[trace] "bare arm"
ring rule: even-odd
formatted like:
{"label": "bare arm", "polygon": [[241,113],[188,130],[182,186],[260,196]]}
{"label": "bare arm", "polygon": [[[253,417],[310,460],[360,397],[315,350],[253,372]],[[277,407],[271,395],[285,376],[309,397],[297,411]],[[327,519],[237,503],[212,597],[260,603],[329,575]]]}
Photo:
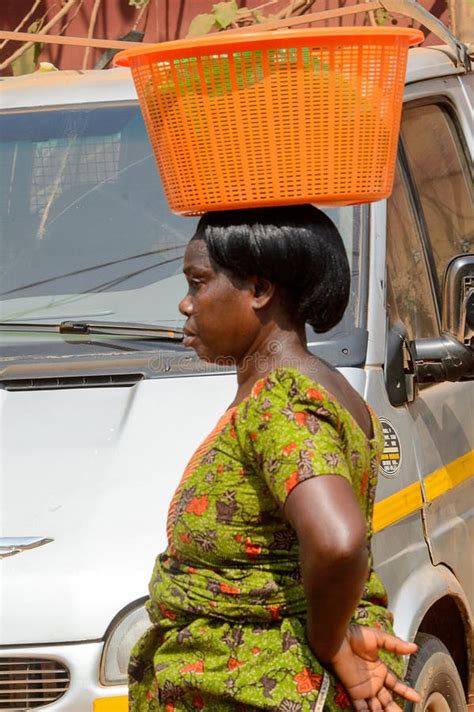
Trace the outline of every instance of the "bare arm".
{"label": "bare arm", "polygon": [[349,482],[339,475],[323,475],[306,480],[292,490],[285,505],[285,514],[298,536],[303,581],[308,605],[307,632],[309,643],[317,658],[323,663],[329,663],[341,646],[353,613],[360,600],[368,571],[368,559],[365,522]]}
{"label": "bare arm", "polygon": [[392,696],[397,694],[415,703],[421,700],[417,693],[395,677],[379,657],[379,649],[405,656],[416,651],[416,645],[405,642],[379,629],[350,624],[351,617],[361,597],[368,570],[365,522],[348,480],[336,475],[321,475],[302,482],[289,494],[285,507],[285,514],[298,535],[303,581],[308,605],[307,634],[311,648],[321,663],[336,675],[346,688],[356,712],[403,712]]}

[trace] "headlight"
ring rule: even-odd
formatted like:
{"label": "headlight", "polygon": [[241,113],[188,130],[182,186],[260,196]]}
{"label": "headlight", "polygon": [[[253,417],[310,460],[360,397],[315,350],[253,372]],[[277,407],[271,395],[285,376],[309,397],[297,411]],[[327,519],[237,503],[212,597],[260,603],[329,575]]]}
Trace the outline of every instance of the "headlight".
{"label": "headlight", "polygon": [[143,604],[141,606],[130,611],[113,626],[106,638],[100,666],[100,680],[103,685],[126,684],[128,666],[131,650],[138,639],[151,625],[148,615]]}

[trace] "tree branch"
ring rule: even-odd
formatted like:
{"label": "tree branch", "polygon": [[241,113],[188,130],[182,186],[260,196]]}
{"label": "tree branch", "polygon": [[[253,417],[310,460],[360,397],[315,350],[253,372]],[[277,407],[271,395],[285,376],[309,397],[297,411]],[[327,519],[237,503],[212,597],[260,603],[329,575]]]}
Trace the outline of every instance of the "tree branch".
{"label": "tree branch", "polygon": [[298,15],[305,13],[307,10],[311,8],[315,1],[316,0],[293,0],[287,7],[277,13],[274,18],[285,19],[291,16]]}
{"label": "tree branch", "polygon": [[[286,6],[272,17],[272,20],[281,19],[285,19],[289,17],[303,14],[314,4],[315,0],[290,0],[287,6]],[[260,11],[264,8],[277,2],[277,0],[270,0],[262,4],[252,8],[244,6],[238,10],[235,23],[239,28],[246,25],[250,25],[253,26],[255,22],[255,12]],[[270,18],[264,18],[268,20]]]}
{"label": "tree branch", "polygon": [[136,30],[141,20],[144,13],[146,12],[146,16],[144,22],[144,28],[146,28],[147,23],[151,5],[151,0],[149,0],[149,2],[140,9],[137,17],[132,29]]}
{"label": "tree branch", "polygon": [[[89,25],[87,34],[87,38],[90,39],[93,37],[96,22],[99,10],[101,4],[101,0],[95,0],[91,13]],[[87,69],[87,65],[90,51],[90,47],[89,46],[85,49],[82,67],[83,70]]]}
{"label": "tree branch", "polygon": [[[35,1],[29,12],[23,18],[15,29],[14,31],[16,32],[20,30],[21,28],[28,20],[34,13],[41,1],[42,0],[35,0]],[[0,43],[0,50],[6,45],[9,40],[4,40],[4,41]]]}
{"label": "tree branch", "polygon": [[[42,28],[42,32],[46,33],[65,15],[66,15],[77,1],[78,0],[67,0],[67,1],[58,13]],[[4,62],[0,64],[0,71],[8,67],[13,61],[19,57],[31,47],[35,44],[34,40],[24,44],[4,61]]]}
{"label": "tree branch", "polygon": [[57,33],[61,35],[69,26],[74,20],[80,11],[84,2],[84,0],[78,0],[78,4],[74,12],[71,17],[68,17],[66,21],[63,25]]}

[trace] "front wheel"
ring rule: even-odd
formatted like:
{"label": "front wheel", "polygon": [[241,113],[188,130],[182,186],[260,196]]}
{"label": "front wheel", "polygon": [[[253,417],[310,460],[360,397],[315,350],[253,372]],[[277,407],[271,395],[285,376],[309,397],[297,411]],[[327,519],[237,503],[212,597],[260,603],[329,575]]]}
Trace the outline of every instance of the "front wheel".
{"label": "front wheel", "polygon": [[407,683],[421,695],[421,702],[417,704],[411,702],[405,703],[405,712],[466,712],[467,708],[463,685],[453,660],[444,644],[437,637],[424,633],[419,633],[415,640],[419,648],[416,654],[412,655],[409,663],[406,678]]}

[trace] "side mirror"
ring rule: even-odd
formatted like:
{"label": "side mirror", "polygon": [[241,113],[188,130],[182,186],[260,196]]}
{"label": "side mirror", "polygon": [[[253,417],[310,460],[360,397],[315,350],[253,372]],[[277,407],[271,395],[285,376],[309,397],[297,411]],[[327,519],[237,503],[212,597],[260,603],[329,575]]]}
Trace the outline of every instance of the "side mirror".
{"label": "side mirror", "polygon": [[449,262],[444,274],[443,289],[442,330],[449,333],[462,343],[474,348],[474,254],[469,254],[456,257]]}
{"label": "side mirror", "polygon": [[384,376],[386,388],[390,403],[394,406],[399,406],[411,401],[414,397],[413,378],[412,359],[408,347],[407,331],[402,321],[396,321],[388,331],[387,335],[385,356],[384,363]]}
{"label": "side mirror", "polygon": [[442,333],[440,337],[413,340],[409,346],[413,363],[415,378],[418,383],[456,381],[474,377],[474,254],[456,256],[450,261],[445,271],[443,282]]}

